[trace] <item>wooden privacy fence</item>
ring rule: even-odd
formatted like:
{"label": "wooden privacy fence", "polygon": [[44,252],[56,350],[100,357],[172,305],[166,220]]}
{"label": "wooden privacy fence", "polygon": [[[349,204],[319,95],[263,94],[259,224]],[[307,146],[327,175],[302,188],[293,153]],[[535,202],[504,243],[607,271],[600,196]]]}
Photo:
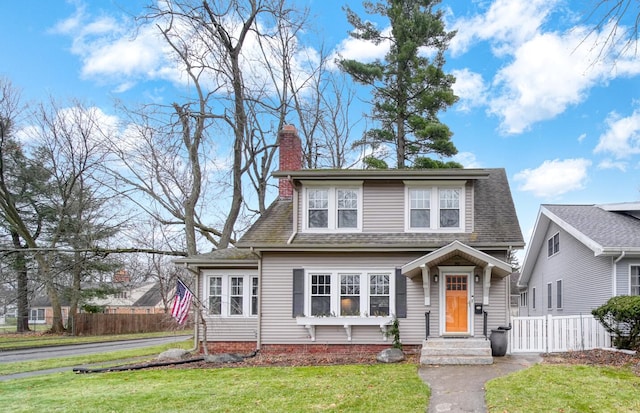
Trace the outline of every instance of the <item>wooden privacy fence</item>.
{"label": "wooden privacy fence", "polygon": [[73,326],[69,326],[73,335],[99,335],[122,334],[142,333],[172,330],[177,327],[175,320],[168,314],[113,314],[91,313],[80,313],[73,316]]}
{"label": "wooden privacy fence", "polygon": [[509,344],[511,353],[534,352],[564,352],[574,350],[587,350],[597,348],[612,348],[611,336],[597,320],[592,315],[562,316],[555,316],[549,315],[537,317],[512,317]]}

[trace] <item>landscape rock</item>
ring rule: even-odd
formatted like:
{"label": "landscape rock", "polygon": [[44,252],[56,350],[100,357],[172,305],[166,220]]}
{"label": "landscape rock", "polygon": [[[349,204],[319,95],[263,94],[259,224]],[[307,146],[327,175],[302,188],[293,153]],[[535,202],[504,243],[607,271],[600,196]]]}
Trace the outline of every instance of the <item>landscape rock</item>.
{"label": "landscape rock", "polygon": [[218,364],[242,362],[245,358],[236,354],[224,353],[222,354],[205,355],[204,358],[205,362]]}
{"label": "landscape rock", "polygon": [[405,360],[405,356],[402,350],[395,348],[391,348],[380,351],[376,358],[378,362],[385,363],[393,363],[400,362]]}
{"label": "landscape rock", "polygon": [[170,349],[163,352],[157,356],[157,360],[161,361],[178,360],[184,360],[190,358],[190,353],[183,349]]}

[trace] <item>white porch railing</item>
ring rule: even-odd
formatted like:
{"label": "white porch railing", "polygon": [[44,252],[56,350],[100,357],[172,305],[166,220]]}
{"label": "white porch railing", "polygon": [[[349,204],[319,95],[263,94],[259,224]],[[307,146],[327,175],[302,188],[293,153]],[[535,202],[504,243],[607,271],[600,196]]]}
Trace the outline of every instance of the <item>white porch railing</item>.
{"label": "white porch railing", "polygon": [[536,317],[511,317],[512,328],[510,334],[509,345],[511,353],[534,352],[564,352],[574,350],[585,350],[597,348],[611,348],[611,336],[592,315],[564,316],[553,316],[549,315]]}

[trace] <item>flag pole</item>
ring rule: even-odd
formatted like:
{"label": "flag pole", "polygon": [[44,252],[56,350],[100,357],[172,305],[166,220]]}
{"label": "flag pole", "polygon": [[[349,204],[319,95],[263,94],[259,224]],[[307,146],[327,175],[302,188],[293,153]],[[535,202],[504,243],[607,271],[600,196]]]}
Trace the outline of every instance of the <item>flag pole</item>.
{"label": "flag pole", "polygon": [[[207,325],[203,313],[206,308],[202,302],[197,295],[192,292],[184,281],[178,276],[177,280],[182,283],[185,288],[190,292],[192,296],[195,300],[192,299],[191,305],[195,307],[196,312],[195,316],[194,331],[194,336],[198,337],[197,336],[198,320],[199,319],[202,325],[203,331],[203,351],[205,355],[208,355],[207,336]],[[198,350],[198,342],[195,343],[196,350]],[[196,283],[197,281],[197,273],[196,275]]]}

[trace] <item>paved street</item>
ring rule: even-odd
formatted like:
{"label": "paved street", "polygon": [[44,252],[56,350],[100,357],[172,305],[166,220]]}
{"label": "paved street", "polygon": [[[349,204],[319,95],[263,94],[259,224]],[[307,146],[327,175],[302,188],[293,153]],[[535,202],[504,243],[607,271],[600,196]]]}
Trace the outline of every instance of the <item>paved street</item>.
{"label": "paved street", "polygon": [[192,337],[189,335],[179,335],[181,336],[162,337],[101,343],[81,344],[63,346],[45,347],[29,349],[24,349],[8,351],[0,351],[0,363],[40,360],[50,358],[84,355],[141,348],[184,341]]}

